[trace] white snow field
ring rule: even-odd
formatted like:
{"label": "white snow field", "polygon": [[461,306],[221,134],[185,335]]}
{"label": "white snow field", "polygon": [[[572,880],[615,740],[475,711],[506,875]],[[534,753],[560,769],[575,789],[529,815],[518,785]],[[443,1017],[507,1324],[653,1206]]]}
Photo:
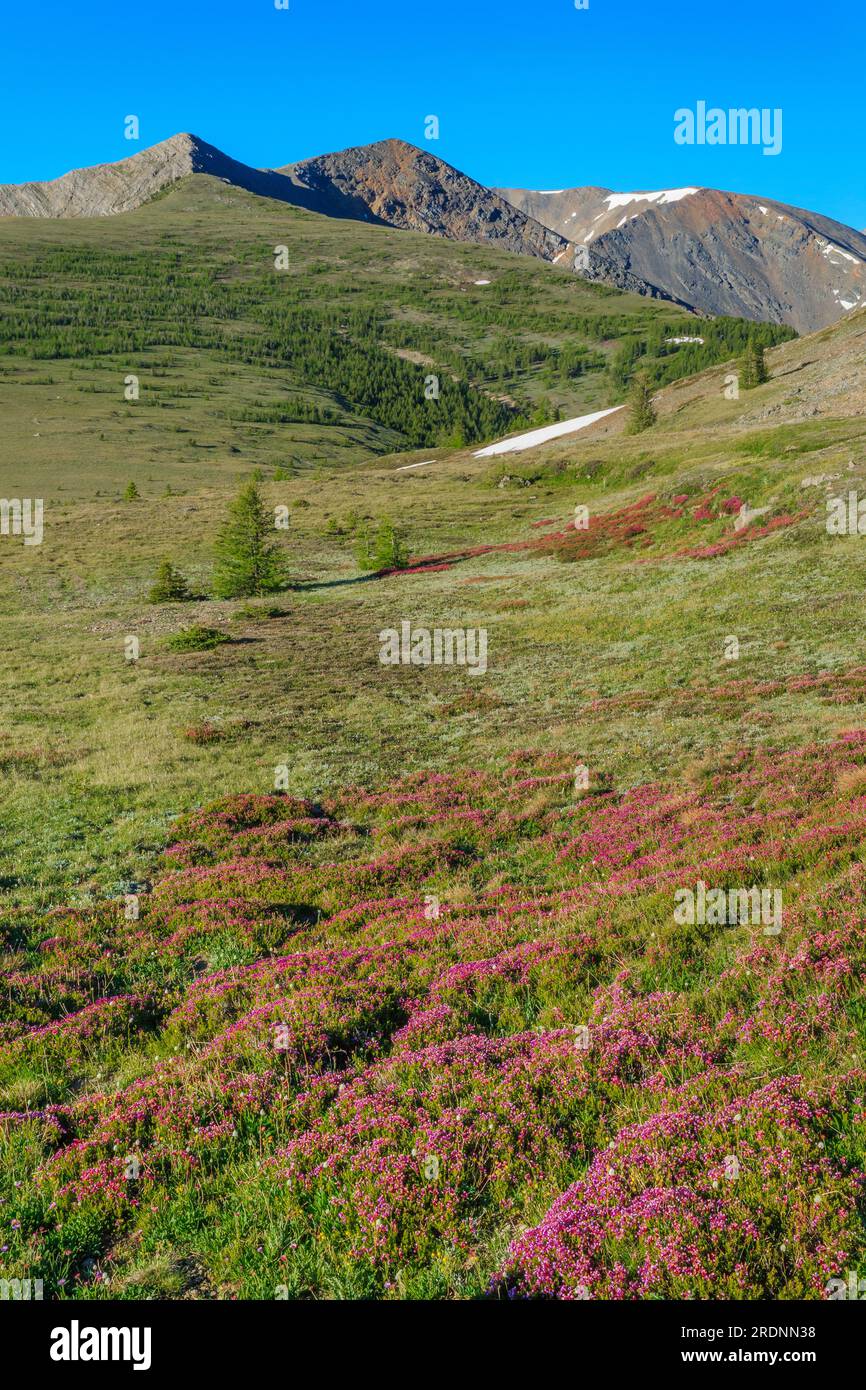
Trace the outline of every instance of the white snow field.
{"label": "white snow field", "polygon": [[604,199],[611,211],[615,208],[622,207],[634,201],[667,204],[676,202],[699,191],[696,187],[686,187],[680,189],[643,192],[636,192],[612,194]]}
{"label": "white snow field", "polygon": [[625,407],[617,406],[546,426],[527,433],[503,440],[475,452],[473,457],[482,458],[525,450],[580,430]]}

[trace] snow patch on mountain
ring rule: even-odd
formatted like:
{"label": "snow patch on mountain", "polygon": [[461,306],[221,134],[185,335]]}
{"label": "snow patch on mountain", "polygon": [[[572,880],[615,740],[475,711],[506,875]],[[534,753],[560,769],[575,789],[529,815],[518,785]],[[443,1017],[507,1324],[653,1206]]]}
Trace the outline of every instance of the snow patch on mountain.
{"label": "snow patch on mountain", "polygon": [[688,196],[696,194],[700,190],[694,186],[678,189],[647,192],[613,193],[604,199],[611,211],[615,208],[623,207],[632,202],[641,201],[663,204],[674,203]]}
{"label": "snow patch on mountain", "polygon": [[822,254],[829,257],[834,254],[838,254],[855,265],[860,265],[864,263],[857,257],[847,252],[833,243],[818,237],[817,239],[822,248]]}

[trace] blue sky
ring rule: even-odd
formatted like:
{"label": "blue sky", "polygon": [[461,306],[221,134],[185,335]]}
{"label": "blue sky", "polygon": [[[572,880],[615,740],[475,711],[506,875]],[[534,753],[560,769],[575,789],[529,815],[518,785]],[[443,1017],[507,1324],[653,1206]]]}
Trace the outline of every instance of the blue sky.
{"label": "blue sky", "polygon": [[[549,189],[592,183],[620,190],[706,185],[774,197],[866,228],[862,93],[866,6],[858,0],[728,0],[717,6],[678,0],[589,0],[589,10],[577,11],[573,0],[289,0],[289,11],[277,11],[272,0],[116,0],[44,1],[8,0],[4,17],[4,81],[0,94],[0,183],[56,177],[70,168],[117,159],[188,129],[243,161],[271,166],[392,135],[424,145],[424,117],[438,115],[441,137],[428,148],[484,183]],[[679,146],[673,141],[674,111],[703,100],[711,107],[782,108],[782,153],[766,157],[758,146]],[[133,113],[141,119],[140,143],[123,139],[123,119]]]}

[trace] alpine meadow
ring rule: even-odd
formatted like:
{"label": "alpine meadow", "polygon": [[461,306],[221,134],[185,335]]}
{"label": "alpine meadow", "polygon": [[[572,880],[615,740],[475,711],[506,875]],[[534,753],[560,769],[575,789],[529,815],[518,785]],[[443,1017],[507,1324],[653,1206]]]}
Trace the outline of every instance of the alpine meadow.
{"label": "alpine meadow", "polygon": [[[591,185],[545,193],[483,185],[440,157],[433,117],[417,117],[413,142],[385,139],[271,169],[248,166],[190,134],[133,144],[123,159],[0,189],[0,1010],[0,1293],[152,1326],[135,1305],[360,1301],[677,1303],[677,1328],[698,1304],[780,1304],[718,1314],[721,1322],[809,1327],[816,1304],[866,1296],[866,661],[861,624],[866,524],[866,234],[788,201],[784,155],[799,137],[796,113],[747,150],[749,196],[697,185],[718,151],[682,135],[688,92],[665,77],[664,151],[672,173],[662,190],[622,194]],[[570,30],[618,23],[592,3],[565,15]],[[328,24],[277,4],[268,26]],[[768,78],[765,115],[784,105]]]}

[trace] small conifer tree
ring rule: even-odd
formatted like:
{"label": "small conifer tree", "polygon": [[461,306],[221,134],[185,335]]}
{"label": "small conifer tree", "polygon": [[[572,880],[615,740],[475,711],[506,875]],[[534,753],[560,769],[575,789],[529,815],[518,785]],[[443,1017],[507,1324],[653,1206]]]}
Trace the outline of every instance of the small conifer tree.
{"label": "small conifer tree", "polygon": [[153,604],[185,601],[191,598],[191,593],[183,574],[166,558],[161,563],[157,571],[153,585],[148,596],[148,601]]}
{"label": "small conifer tree", "polygon": [[655,424],[657,417],[652,398],[652,389],[649,377],[642,369],[634,374],[628,398],[628,421],[627,432],[631,434],[640,433]]}
{"label": "small conifer tree", "polygon": [[405,568],[408,562],[408,554],[405,544],[390,520],[386,519],[380,523],[372,540],[366,523],[357,531],[355,551],[358,564],[361,569],[367,571],[378,571]]}
{"label": "small conifer tree", "polygon": [[276,591],[285,584],[284,563],[272,535],[273,521],[266,508],[256,483],[251,481],[240,492],[229,508],[229,515],[218,536],[216,546],[217,562],[214,577],[214,593],[219,598],[252,597]]}
{"label": "small conifer tree", "polygon": [[404,543],[389,518],[381,522],[377,532],[373,553],[374,566],[377,570],[396,569],[404,568],[408,560],[408,554]]}
{"label": "small conifer tree", "polygon": [[753,338],[749,338],[742,364],[741,375],[741,385],[746,389],[751,389],[765,383],[769,378],[764,357],[764,347]]}

